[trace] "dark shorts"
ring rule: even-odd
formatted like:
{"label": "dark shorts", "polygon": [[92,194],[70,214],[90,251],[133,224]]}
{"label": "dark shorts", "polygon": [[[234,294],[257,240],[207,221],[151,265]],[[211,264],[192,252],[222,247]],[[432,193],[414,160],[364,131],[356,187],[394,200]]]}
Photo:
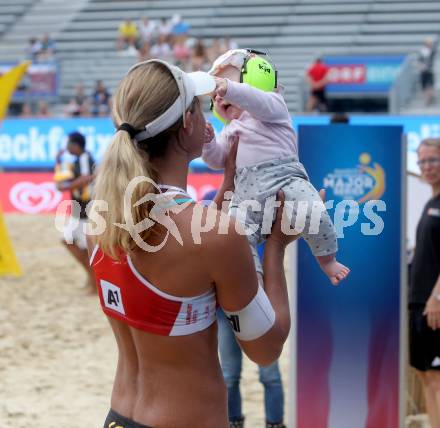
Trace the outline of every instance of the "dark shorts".
{"label": "dark shorts", "polygon": [[434,77],[433,72],[429,71],[423,71],[421,74],[420,79],[421,77],[421,83],[422,89],[432,88],[434,85]]}
{"label": "dark shorts", "polygon": [[440,330],[432,330],[427,324],[426,316],[423,315],[424,305],[411,305],[409,311],[409,361],[411,366],[421,371],[434,370],[440,370]]}
{"label": "dark shorts", "polygon": [[320,102],[318,103],[324,104],[327,102],[325,90],[321,89],[316,89],[318,90],[312,90],[312,95]]}
{"label": "dark shorts", "polygon": [[104,424],[104,428],[153,428],[148,426],[137,423],[125,417],[110,409]]}

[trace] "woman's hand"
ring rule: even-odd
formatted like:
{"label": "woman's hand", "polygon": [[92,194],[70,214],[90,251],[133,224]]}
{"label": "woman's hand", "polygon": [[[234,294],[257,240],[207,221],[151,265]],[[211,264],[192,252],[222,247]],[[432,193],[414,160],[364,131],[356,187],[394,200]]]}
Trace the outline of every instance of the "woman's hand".
{"label": "woman's hand", "polygon": [[435,297],[431,295],[427,302],[423,313],[427,318],[427,323],[430,328],[434,330],[440,329],[440,301]]}
{"label": "woman's hand", "polygon": [[225,196],[225,192],[233,192],[235,188],[234,182],[236,167],[236,159],[238,144],[238,137],[232,137],[233,141],[229,152],[226,157],[225,164],[224,175],[222,184],[216,195],[214,199],[215,204],[219,207],[223,207],[223,201],[231,198],[231,194]]}
{"label": "woman's hand", "polygon": [[[272,243],[276,244],[283,248],[284,248],[290,243],[298,239],[302,235],[298,234],[286,235],[282,230],[283,224],[287,223],[287,226],[290,222],[284,212],[284,207],[285,197],[284,193],[281,189],[277,194],[277,201],[281,202],[280,208],[277,208],[276,217],[274,222],[272,226],[271,233],[267,239],[267,244]],[[288,229],[286,226],[285,229]]]}
{"label": "woman's hand", "polygon": [[[284,193],[281,189],[277,194],[277,200],[281,202],[280,206],[277,210],[275,222],[274,221],[272,228],[271,233],[266,240],[281,245],[279,246],[286,247],[290,243],[298,239],[302,235],[298,234],[294,234],[288,235],[283,232],[282,229],[289,230],[290,228],[290,217],[284,214],[284,207],[285,197]],[[320,189],[319,194],[324,203],[326,198],[326,193],[325,189]]]}

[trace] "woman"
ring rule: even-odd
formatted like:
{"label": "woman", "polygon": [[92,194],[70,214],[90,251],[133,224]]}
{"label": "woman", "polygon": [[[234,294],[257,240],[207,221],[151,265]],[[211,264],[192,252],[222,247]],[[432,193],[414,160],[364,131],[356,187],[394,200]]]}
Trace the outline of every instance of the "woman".
{"label": "woman", "polygon": [[433,197],[426,204],[417,228],[416,245],[414,257],[412,262],[409,295],[409,327],[410,363],[417,371],[423,386],[427,410],[432,427],[440,427],[440,138],[430,138],[422,141],[418,149],[418,162],[423,178],[432,188]]}
{"label": "woman", "polygon": [[[118,130],[104,157],[96,178],[95,199],[108,202],[108,210],[101,213],[107,223],[107,229],[88,244],[102,307],[109,320],[118,345],[119,357],[111,400],[111,408],[104,427],[125,427],[183,428],[187,427],[228,428],[226,389],[218,360],[217,345],[216,305],[220,305],[229,317],[241,346],[250,359],[265,366],[279,357],[290,328],[288,300],[283,265],[284,249],[292,239],[281,233],[280,213],[266,244],[264,292],[259,285],[246,237],[237,232],[233,221],[212,208],[189,202],[186,190],[189,161],[200,156],[205,139],[205,121],[198,96],[215,91],[215,82],[210,75],[200,72],[186,74],[176,67],[159,60],[150,60],[133,67],[122,81],[114,97],[113,118]],[[140,232],[139,223],[153,215],[152,202],[135,204],[144,197],[159,192],[150,180],[154,180],[179,209],[167,218],[179,235],[176,239],[167,235],[167,229],[159,224]],[[201,211],[203,219],[214,218],[213,227],[195,239],[192,224]],[[222,187],[221,194],[231,187],[231,179],[226,179]],[[131,180],[142,176],[136,187]],[[132,194],[124,197],[127,187]]]}

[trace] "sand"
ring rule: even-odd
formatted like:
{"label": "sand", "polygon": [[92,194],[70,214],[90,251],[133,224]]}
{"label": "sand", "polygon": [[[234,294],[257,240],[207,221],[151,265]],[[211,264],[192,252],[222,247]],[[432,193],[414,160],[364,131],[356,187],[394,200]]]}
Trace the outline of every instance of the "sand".
{"label": "sand", "polygon": [[[32,426],[55,428],[102,427],[108,408],[117,355],[113,336],[105,318],[100,309],[97,297],[86,295],[83,286],[86,278],[84,273],[59,242],[59,235],[54,226],[54,218],[49,215],[11,215],[4,215],[7,226],[23,271],[22,278],[0,278],[0,428],[28,428]],[[242,388],[247,427],[263,427],[264,415],[262,387],[258,380],[257,366],[247,360],[244,366]],[[286,385],[289,364],[287,346],[280,361]]]}
{"label": "sand", "polygon": [[[23,271],[22,278],[0,278],[0,428],[27,428],[34,426],[49,428],[101,428],[107,414],[117,355],[113,336],[105,318],[100,309],[97,297],[85,294],[85,274],[59,242],[59,235],[54,226],[54,217],[49,215],[17,215],[5,215],[7,226]],[[248,428],[264,427],[263,389],[258,380],[258,371],[255,365],[245,358],[242,385],[244,408]],[[289,352],[287,344],[280,361],[285,386],[287,414]],[[429,428],[425,414],[407,417],[407,428]]]}

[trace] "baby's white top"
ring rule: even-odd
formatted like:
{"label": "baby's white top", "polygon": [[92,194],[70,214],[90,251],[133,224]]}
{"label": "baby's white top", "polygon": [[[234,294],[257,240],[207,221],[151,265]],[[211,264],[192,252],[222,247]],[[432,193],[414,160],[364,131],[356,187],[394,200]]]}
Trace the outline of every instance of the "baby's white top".
{"label": "baby's white top", "polygon": [[204,145],[202,156],[203,160],[213,169],[223,169],[225,162],[226,156],[230,149],[233,136],[238,136],[239,140],[236,163],[237,168],[254,165],[260,162],[296,155],[298,151],[295,131],[292,126],[292,120],[282,95],[277,92],[265,92],[244,83],[238,83],[227,80],[227,91],[224,97],[225,101],[239,107],[244,111],[238,119],[233,120],[223,129],[218,138]]}

